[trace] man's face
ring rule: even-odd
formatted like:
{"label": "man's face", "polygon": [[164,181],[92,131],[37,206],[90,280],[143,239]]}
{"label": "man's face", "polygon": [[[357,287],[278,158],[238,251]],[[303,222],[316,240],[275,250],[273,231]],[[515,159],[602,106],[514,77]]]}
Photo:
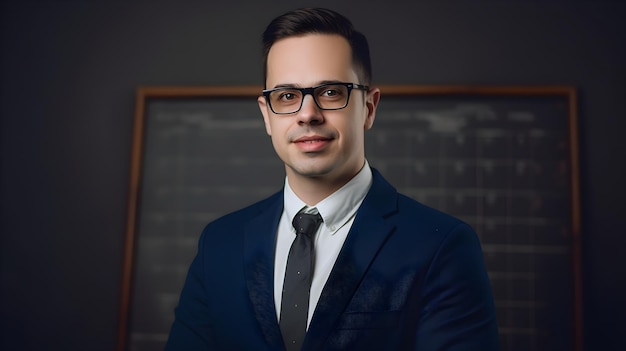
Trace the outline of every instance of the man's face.
{"label": "man's face", "polygon": [[[271,136],[273,145],[278,155],[285,164],[290,182],[305,178],[316,178],[332,184],[343,184],[353,177],[364,164],[364,131],[372,127],[379,98],[379,89],[373,89],[369,92],[353,89],[350,95],[348,107],[340,110],[319,110],[311,95],[305,95],[301,110],[294,114],[282,115],[273,114],[264,97],[259,97],[258,101],[264,120],[267,133]],[[315,34],[280,39],[270,49],[267,60],[267,89],[283,86],[302,88],[315,86],[328,82],[360,83],[352,63],[352,53],[348,41],[339,35]]]}

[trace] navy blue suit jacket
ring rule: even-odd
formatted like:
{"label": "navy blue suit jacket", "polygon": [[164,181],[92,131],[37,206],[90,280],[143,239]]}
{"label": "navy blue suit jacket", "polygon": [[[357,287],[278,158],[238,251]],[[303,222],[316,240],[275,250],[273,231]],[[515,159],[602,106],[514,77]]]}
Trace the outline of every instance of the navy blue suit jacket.
{"label": "navy blue suit jacket", "polygon": [[[423,205],[399,193],[373,169],[373,184],[357,213],[355,220],[319,300],[303,344],[303,350],[473,350],[482,351],[497,350],[498,339],[494,304],[478,238],[468,225],[448,215]],[[190,267],[175,315],[166,350],[284,350],[273,297],[274,248],[278,223],[283,209],[283,196],[280,192],[256,204],[225,216],[209,224],[201,234],[198,253]]]}

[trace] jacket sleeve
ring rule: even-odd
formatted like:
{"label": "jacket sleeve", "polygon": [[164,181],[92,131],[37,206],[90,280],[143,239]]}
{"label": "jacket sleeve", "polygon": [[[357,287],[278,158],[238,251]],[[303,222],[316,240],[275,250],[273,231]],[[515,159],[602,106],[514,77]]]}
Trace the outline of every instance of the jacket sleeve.
{"label": "jacket sleeve", "polygon": [[205,235],[202,235],[199,242],[199,248],[198,253],[190,266],[184,287],[181,293],[178,305],[175,310],[175,319],[171,328],[165,351],[175,351],[186,350],[190,351],[201,350],[211,350],[215,349],[212,341],[210,338],[212,328],[210,319],[208,317],[208,309],[206,285],[203,279],[203,246]]}
{"label": "jacket sleeve", "polygon": [[473,230],[467,224],[459,224],[444,237],[432,261],[425,278],[422,293],[422,307],[420,311],[416,341],[416,350],[422,351],[429,350],[469,350],[494,351],[498,350],[498,332],[492,291],[486,270],[479,240]]}

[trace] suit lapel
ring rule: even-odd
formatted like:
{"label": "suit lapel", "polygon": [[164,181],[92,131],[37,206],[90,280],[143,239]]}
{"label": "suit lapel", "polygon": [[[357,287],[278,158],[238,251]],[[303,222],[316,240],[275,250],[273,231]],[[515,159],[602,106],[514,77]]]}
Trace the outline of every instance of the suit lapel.
{"label": "suit lapel", "polygon": [[358,211],[354,222],[321,295],[304,342],[303,350],[314,350],[323,349],[324,343],[354,294],[360,282],[380,248],[393,230],[393,226],[385,221],[385,217],[396,210],[397,191],[373,168],[373,182],[370,190]]}
{"label": "suit lapel", "polygon": [[266,340],[271,349],[283,349],[283,344],[276,314],[273,291],[274,287],[274,255],[276,235],[278,224],[283,208],[283,200],[282,191],[270,198],[259,212],[257,216],[253,218],[246,227],[244,235],[244,253],[245,275],[250,298],[255,315]]}

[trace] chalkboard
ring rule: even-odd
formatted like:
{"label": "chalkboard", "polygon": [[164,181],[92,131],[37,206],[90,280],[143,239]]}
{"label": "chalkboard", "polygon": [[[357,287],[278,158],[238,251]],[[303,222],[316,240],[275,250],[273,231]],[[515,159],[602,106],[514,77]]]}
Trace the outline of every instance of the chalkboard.
{"label": "chalkboard", "polygon": [[[404,194],[463,219],[475,228],[480,238],[495,298],[502,350],[582,350],[582,335],[580,257],[580,207],[578,172],[576,90],[568,86],[526,87],[381,86],[382,97],[373,129],[366,133],[366,156],[371,166],[376,168]],[[257,201],[279,190],[284,181],[284,167],[273,150],[256,103],[261,87],[141,87],[137,94],[119,330],[118,350],[161,350],[167,338],[175,307],[190,263],[196,253],[199,234],[208,222],[234,210]]]}

